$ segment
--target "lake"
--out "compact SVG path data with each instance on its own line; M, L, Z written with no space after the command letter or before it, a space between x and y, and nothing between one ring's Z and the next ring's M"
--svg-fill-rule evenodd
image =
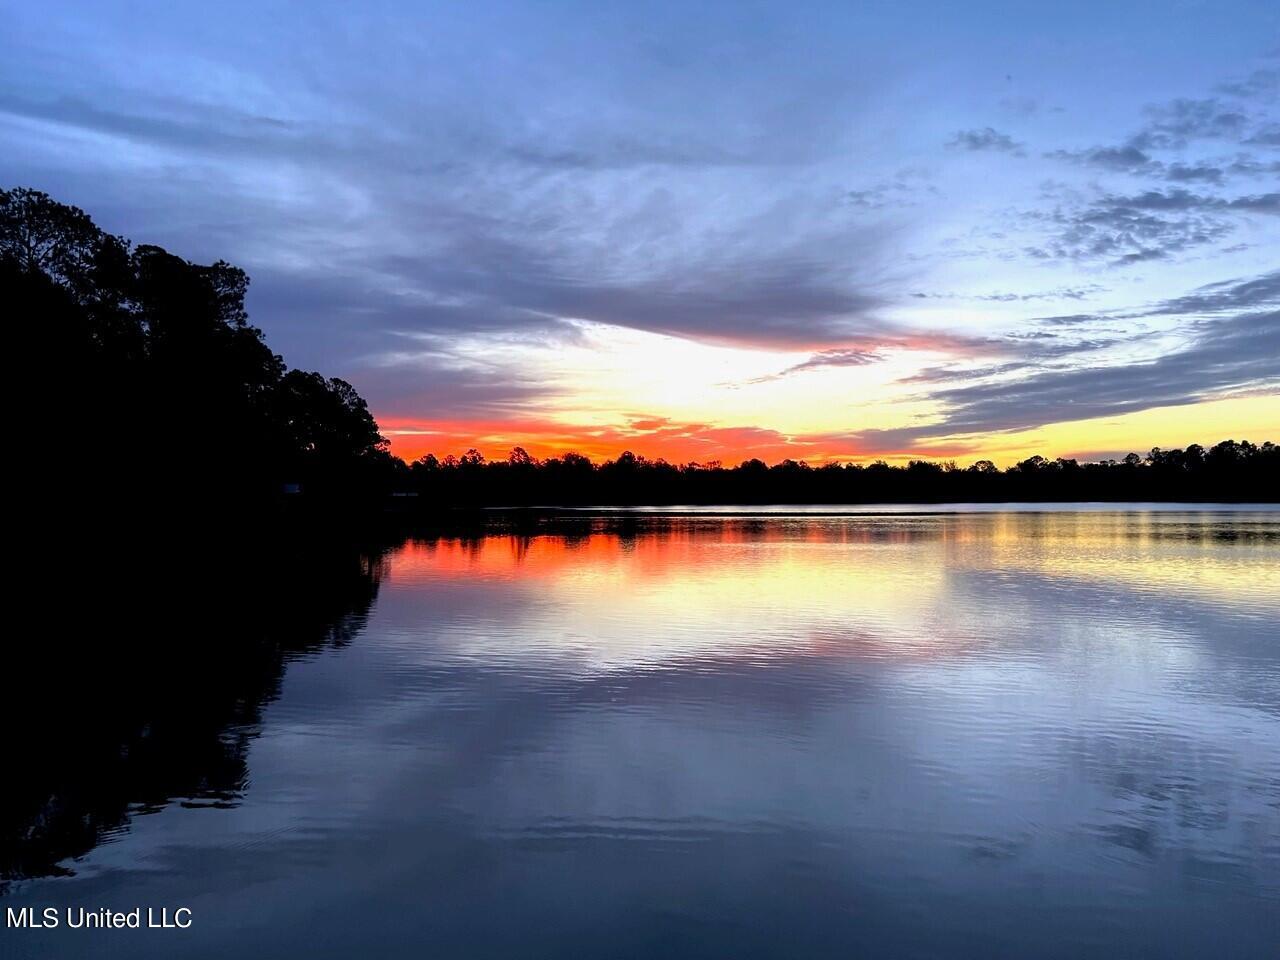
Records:
M94 738L116 708L137 713L84 757L41 767L57 787L33 786L0 907L191 909L189 930L0 930L0 954L27 957L496 957L1273 958L1280 955L1280 512L1263 509L1119 509L1111 507L828 515L779 509L750 515L593 512L408 539L362 560L352 598L326 587L324 610L294 606L263 632L309 626L251 656L221 652L202 661L199 698L96 708L79 739ZM174 645L215 612L211 605L165 634ZM248 615L217 626L228 638L261 626Z

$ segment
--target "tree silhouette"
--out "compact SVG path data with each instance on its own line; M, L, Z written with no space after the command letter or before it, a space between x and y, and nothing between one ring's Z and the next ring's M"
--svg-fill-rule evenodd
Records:
M729 469L718 463L677 465L625 451L612 461L596 464L574 452L540 461L518 447L505 459L488 461L474 448L461 457L426 455L404 469L396 483L418 494L415 510L462 506L685 504L843 504L903 502L1100 501L1276 501L1280 487L1280 450L1270 441L1259 445L1227 440L1206 451L1195 443L1184 450L1152 450L1145 458L1133 453L1121 460L1082 464L1075 459L1032 456L1002 471L991 460L979 460L963 470L954 463L913 460L906 465L825 463L817 467L791 458L770 466L756 457Z
M363 495L386 487L395 465L366 405L349 383L303 371L290 371L249 322L244 303L249 281L244 271L221 260L209 265L191 263L154 245L135 245L100 230L82 210L57 202L38 190L0 190L0 294L17 317L24 354L44 364L31 374L33 398L48 422L79 425L67 451L84 470L40 481L63 497L84 494L149 503L175 489L186 499L198 494L238 508L268 502L288 484L331 495Z

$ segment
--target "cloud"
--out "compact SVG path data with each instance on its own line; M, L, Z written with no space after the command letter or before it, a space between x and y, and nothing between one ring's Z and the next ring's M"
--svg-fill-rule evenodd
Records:
M1233 160L1203 155L1193 159L1162 160L1154 155L1158 152L1184 151L1195 146L1202 151L1219 143L1269 147L1280 144L1280 126L1275 123L1268 108L1277 101L1277 70L1261 69L1240 80L1220 84L1214 89L1237 102L1225 103L1220 97L1178 98L1145 107L1145 122L1120 142L1079 149L1059 149L1044 153L1045 157L1111 172L1175 183L1223 184L1228 176L1261 176L1276 172L1268 164L1244 153Z
M1159 301L1140 310L1111 314L1082 314L1037 318L1037 322L1066 329L1102 322L1130 321L1121 336L1060 339L1057 333L1018 334L1013 351L1018 358L974 368L953 364L927 368L899 382L930 387L957 382L962 385L929 390L928 399L942 404L946 413L935 422L883 431L863 431L855 438L869 448L904 451L917 442L936 443L941 439L1032 428L1052 423L1126 414L1156 407L1186 405L1229 392L1280 391L1280 310L1268 309L1280 306L1280 270L1265 274L1204 285L1182 296ZM1133 331L1132 321L1167 316L1195 317L1178 329L1186 338L1181 346L1153 358L1123 362L1061 365L1061 361L1119 346L1133 345L1168 334L1159 330Z
M797 372L808 369L836 366L836 367L861 366L884 360L884 354L876 350L859 348L824 350L815 354L807 360L788 368L787 373Z
M1164 179L1174 182L1203 182L1221 186L1225 178L1224 170L1220 167L1204 163L1189 164L1175 163L1163 167L1159 173Z
M1214 393L1238 387L1280 383L1280 311L1244 314L1201 326L1193 343L1183 350L1169 353L1150 361L1046 372L1017 383L978 384L940 392L933 397L948 408L945 424L948 434L1020 429L1056 422L1110 416L1151 408L1192 403Z
M764 383L807 371L825 368L860 367L882 361L889 352L906 351L930 353L942 353L965 357L983 356L999 353L1007 346L1006 341L997 338L933 331L908 332L887 329L874 336L864 336L859 343L826 349L813 353L809 358L775 373L752 379L748 383Z
M1260 161L1248 154L1241 154L1226 168L1228 172L1256 176L1280 175L1280 160L1272 161ZM1280 135L1280 127L1276 132Z
M1231 199L1196 194L1184 189L1175 189L1166 191L1150 190L1131 196L1113 196L1106 199L1113 206L1142 210L1173 211L1222 210L1245 210L1270 213L1280 213L1280 192L1249 196L1242 196Z
M1220 312L1256 310L1263 307L1280 305L1280 270L1253 278L1223 281L1205 285L1184 296L1167 300L1136 316L1211 314Z
M772 381L794 374L814 369L836 367L859 367L882 361L885 355L876 349L857 347L825 350L814 354L806 360L791 366L777 373L752 379L749 383L760 383Z
M1232 81L1219 84L1215 88L1219 93L1242 99L1258 99L1268 102L1273 102L1280 98L1280 69L1258 69L1242 80Z
M363 391L378 419L404 417L431 411L433 417L510 417L540 406L565 392L563 386L527 373L523 375L506 367L496 370L460 365L450 356L428 356L407 354L398 358L391 356L374 368L365 367L369 389Z
M1255 311L1267 307L1280 305L1280 270L1250 278L1238 278L1204 285L1183 296L1162 300L1148 307L1101 313L1088 313L1048 316L1032 318L1032 322L1053 327L1073 327L1104 322L1115 323L1164 316L1201 316L1229 312Z
M1242 142L1251 145L1257 145L1273 147L1280 146L1280 124L1272 124L1260 129Z
M901 378L898 382L904 384L932 384L961 381L968 382L1027 371L1029 365L1023 360L1018 360L978 367L968 367L949 365L927 367L912 375Z
M1239 110L1227 107L1215 98L1194 99L1178 98L1163 104L1151 105L1145 109L1149 122L1132 140L1137 147L1166 149L1185 147L1189 142L1199 140L1221 140L1240 141L1249 125L1249 118Z
M1239 153L1234 160L1199 160L1190 163L1179 161L1167 163L1153 158L1147 153L1131 145L1119 147L1096 147L1083 150L1057 150L1044 154L1049 159L1065 161L1102 170L1173 183L1202 183L1221 187L1232 176L1266 176L1280 171L1280 163L1260 161L1248 154ZM1246 144L1261 143L1258 137L1268 135L1261 133L1241 142Z
M171 86L149 83L160 63L195 51L184 33L142 58L149 24L109 31L85 53L95 67L62 73L36 44L3 67L4 76L23 76L0 92L1 163L9 174L17 156L49 188L105 219L104 225L190 256L234 258L255 277L250 306L255 320L290 361L343 372L402 330L461 337L494 330L541 330L567 316L719 343L823 349L880 326L884 274L896 268L894 224L866 225L833 201L835 186L812 183L815 166L848 153L872 96L874 75L836 55L820 59L745 29L737 17L710 10L682 17L681 31L648 35L649 21L622 10L615 18L569 18L551 30L541 13L509 11L511 47L478 41L477 23L460 16L437 24L442 40L425 45L376 18L363 19L360 43L318 14L310 44L286 57L266 56L222 32L197 45L199 68L174 71ZM930 189L901 168L875 189L898 204Z
M901 378L896 382L904 384L935 384L953 382L975 383L997 377L1026 376L1045 370L1058 369L1064 359L1077 361L1081 355L1094 353L1118 346L1132 346L1156 335L1150 331L1104 336L1081 337L1077 335L1041 330L1010 334L1001 340L993 338L994 354L1016 358L976 367L950 362L939 366L927 367L915 374Z
M1044 154L1048 158L1068 161L1114 171L1131 172L1147 171L1153 169L1154 163L1150 155L1132 144L1122 146L1096 147L1080 150L1056 150Z
M1056 231L1045 244L1027 249L1032 256L1044 259L1065 259L1079 261L1104 261L1117 266L1164 258L1200 245L1217 242L1235 230L1235 222L1225 214L1280 214L1280 192L1227 198L1194 193L1183 188L1167 190L1149 190L1130 195L1105 194L1090 201L1044 214L1036 213L1029 215L1051 226Z
M1044 370L1018 380L996 380L933 391L929 397L945 407L944 417L932 423L889 431L864 431L855 435L859 443L903 449L917 442L958 436L1030 429L1052 423L1122 415L1152 408L1191 404L1232 390L1280 389L1280 311L1246 312L1224 319L1199 321L1192 328L1194 336L1185 347L1145 361Z
M1191 163L1179 161L1167 163L1155 159L1148 153L1131 145L1115 147L1096 147L1083 150L1058 150L1045 153L1046 158L1066 161L1103 170L1177 183L1202 183L1221 187L1230 176L1261 176L1276 172L1277 164L1258 161L1248 154L1239 154L1235 160L1214 162L1201 159ZM1255 143L1257 139L1249 139L1242 143Z
M1110 319L1102 315L1094 314L1068 314L1033 318L1033 322L1055 326L1075 326L1095 322L1101 320Z
M1107 290L1103 285L1090 284L1060 287L1049 290L1024 293L1000 292L985 294L966 295L951 293L936 293L914 292L911 297L918 299L929 299L950 300L967 299L985 302L1027 302L1045 300L1086 300L1095 294Z
M147 96L133 99L137 108L131 111L95 104L82 97L60 96L42 100L0 93L0 113L49 122L144 143L159 144L175 148L234 153L290 152L299 153L319 146L319 141L305 136L283 119L241 111L232 107L170 97Z
M1009 136L990 127L958 131L947 145L970 151L991 151L1009 153L1015 156L1025 156L1024 145L1014 140Z
M883 180L863 189L847 191L844 197L845 203L856 208L866 210L913 207L940 196L940 192L936 186L926 182L929 175L926 171L910 168L901 169L891 178Z
M280 296L258 302L277 314L287 308L286 283L304 291L313 284L326 291L310 321L321 327L359 329L376 320L379 330L464 335L489 331L549 329L565 317L722 344L813 349L835 346L887 327L878 314L886 304L874 275L891 228L812 219L806 232L794 233L780 210L767 209L745 223L710 224L708 232L723 234L689 240L671 231L667 198L655 198L654 203L633 205L626 218L622 210L602 212L600 222L583 225L579 211L550 202L508 217L486 216L407 199L387 215L378 248L339 261L321 272L269 273L268 287ZM403 230L411 247L414 222L432 223L430 252L396 251ZM626 244L615 245L593 235L603 231L626 236ZM847 265L863 264L868 276L861 286Z
M724 282L715 277L684 271L668 277L612 284L584 281L529 287L515 303L535 311L722 344L748 346L814 347L842 341L878 327L874 311L882 303L878 298L844 288L829 277L825 265L763 262L752 265L743 264L738 283Z

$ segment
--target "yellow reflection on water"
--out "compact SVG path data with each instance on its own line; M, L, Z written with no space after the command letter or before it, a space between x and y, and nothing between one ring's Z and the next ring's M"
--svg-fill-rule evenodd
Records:
M575 533L432 540L410 544L394 559L391 581L467 583L483 597L524 604L520 630L484 629L485 611L479 608L464 641L470 653L493 657L572 656L599 667L712 657L838 656L902 660L951 655L987 645L1020 641L1038 616L1046 589L1055 591L1054 610L1070 610L1088 588L1110 590L1109 602L1140 596L1145 604L1191 599L1239 612L1277 610L1280 582L1280 517L1157 513L991 513L932 516L718 518L700 517L588 522ZM1079 614L1088 630L1107 627L1086 611Z
M1204 602L1240 607L1280 608L1280 513L1229 515L1207 512L1171 513L1137 512L1121 514L1093 513L994 514L989 537L980 535L977 541L989 545L989 551L975 550L970 562L988 569L1019 570L1056 580L1112 584L1174 597L1193 597Z

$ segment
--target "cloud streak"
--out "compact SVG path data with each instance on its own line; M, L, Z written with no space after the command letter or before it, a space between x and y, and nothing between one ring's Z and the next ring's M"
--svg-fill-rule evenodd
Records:
M1157 407L1191 404L1219 392L1244 387L1280 387L1280 311L1246 314L1200 325L1190 346L1149 361L1045 372L1014 383L1000 382L971 385L939 391L933 395L948 411L943 421L915 435L920 437L1016 430L1058 422L1119 415Z
M855 437L871 447L899 449L918 442L935 443L944 438L1022 430L1062 422L1123 415L1159 407L1187 405L1233 391L1280 391L1280 310L1251 310L1220 318L1206 318L1190 323L1191 339L1180 348L1150 359L1132 362L1042 369L1033 364L1014 362L967 371L938 368L911 379L934 384L968 379L963 385L932 390L928 396L944 407L945 414L933 423L886 431L865 431ZM1216 312L1236 306L1256 306L1276 301L1277 276L1269 275L1255 280L1212 286L1153 308L1145 314ZM1067 352L1098 350L1114 344L1111 340L1087 340L1071 344Z

